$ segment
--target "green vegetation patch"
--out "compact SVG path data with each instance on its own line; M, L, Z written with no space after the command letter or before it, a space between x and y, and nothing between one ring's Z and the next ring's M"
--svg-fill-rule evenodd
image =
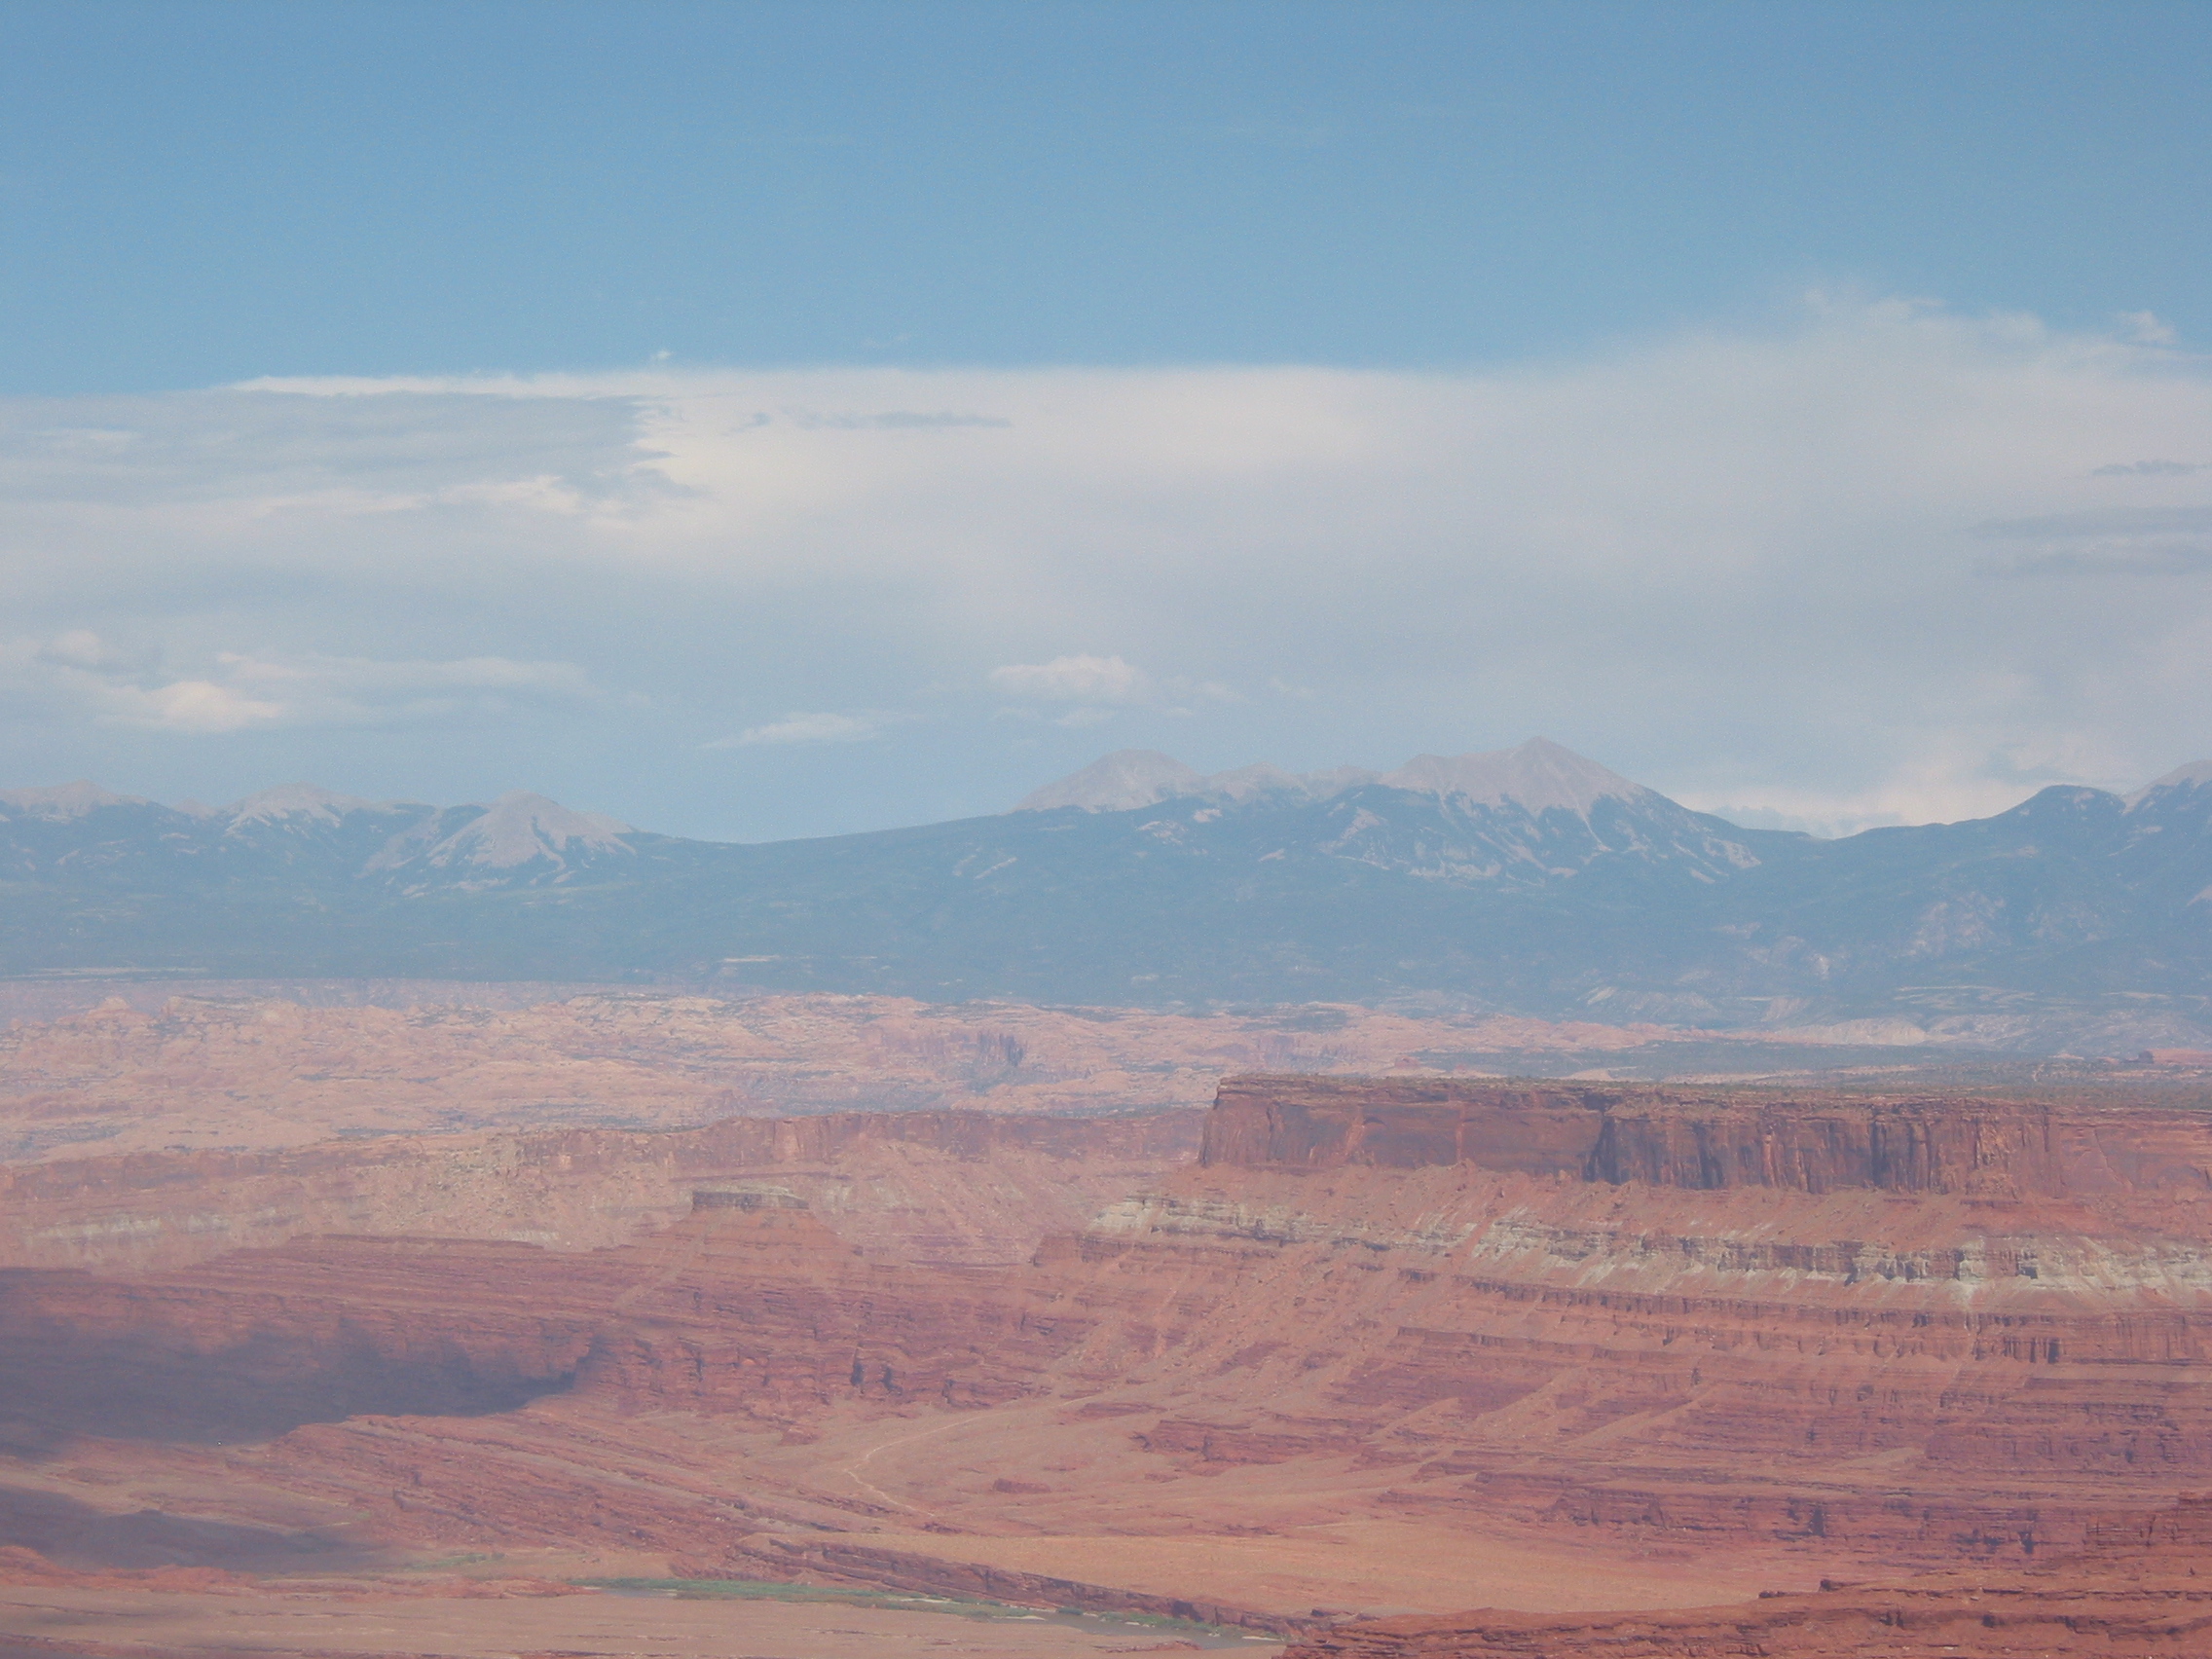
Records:
M954 1613L974 1618L1041 1617L1046 1610L984 1600L925 1595L921 1593L745 1579L699 1579L619 1577L573 1580L582 1585L634 1594L662 1594L687 1599L762 1600L831 1604Z
M689 1599L811 1603L946 1613L977 1619L1047 1619L1056 1622L1080 1621L1087 1627L1108 1625L1182 1635L1219 1644L1251 1638L1250 1634L1159 1614L1118 1610L1098 1612L1068 1606L1049 1609L980 1599L936 1596L918 1592L756 1580L612 1577L572 1580L579 1585L629 1594L654 1594Z

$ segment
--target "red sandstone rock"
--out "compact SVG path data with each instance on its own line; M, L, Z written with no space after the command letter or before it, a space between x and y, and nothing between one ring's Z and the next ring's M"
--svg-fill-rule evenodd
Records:
M1017 1263L975 1267L884 1251L854 1227L858 1208L799 1207L788 1164L751 1163L662 1233L622 1247L571 1253L482 1241L315 1239L136 1278L21 1272L6 1280L0 1359L18 1400L64 1401L89 1356L164 1390L264 1399L270 1423L360 1399L350 1421L311 1423L225 1461L236 1491L349 1505L382 1538L473 1547L619 1542L766 1577L770 1567L951 1590L987 1570L1248 1608L1196 1554L1181 1587L994 1563L991 1540L1195 1527L1263 1537L1357 1516L1455 1535L1553 1539L1562 1551L1666 1547L1698 1564L1748 1556L1874 1573L1972 1562L2030 1567L2059 1553L2173 1536L2184 1496L2212 1483L2210 1121L2194 1114L1978 1099L1956 1103L1568 1086L1254 1078L1225 1084L1203 1153ZM1877 1598L1687 1615L1648 1640L1617 1619L1566 1627L1505 1616L1328 1637L1401 1644L1320 1653L1693 1653L1748 1642L1853 1654L1897 1607ZM2131 1590L2094 1615L2154 1644L2196 1640L2186 1595ZM931 1127L928 1150L978 1174L1039 1149L991 1126ZM825 1168L886 1126L861 1118L757 1131L806 1138ZM573 1377L570 1393L473 1419L383 1414L469 1410ZM1932 1642L1962 1628L1945 1602L1926 1604ZM1257 1612L1304 1616L1314 1595Z
M767 996L734 1001L643 992L587 995L526 1007L312 1008L281 1001L177 998L151 1013L115 1000L93 1011L0 1033L0 1157L16 1162L153 1152L291 1148L342 1136L443 1133L487 1128L689 1126L728 1116L876 1109L1071 1113L1204 1106L1224 1073L1257 1067L1311 1072L1375 1070L1409 1052L1619 1049L1683 1039L1683 1031L1496 1017L1429 1020L1332 1004L1248 1015L1176 1015L1125 1010L1054 1011L1017 1005L934 1006L892 997Z
M1493 1611L1358 1622L1300 1641L1286 1649L1282 1659L2048 1659L2055 1655L2197 1656L2212 1649L2212 1585L2196 1579L2111 1584L2089 1575L2068 1585L1993 1584L1789 1597L1721 1607L1562 1617Z
M1101 1205L1192 1155L1203 1114L1173 1111L1072 1119L972 1112L842 1113L796 1119L727 1119L701 1128L658 1133L568 1129L332 1143L281 1152L152 1154L0 1168L0 1267L169 1268L310 1234L426 1235L587 1247L622 1242L682 1218L704 1183L773 1177L844 1225L851 1237L919 1259L982 1263L1025 1260L1046 1233L1078 1227Z
M2212 1530L2212 1505L2187 1501L2139 1529L2121 1529L2084 1553L2028 1569L1937 1572L1889 1585L1829 1585L1813 1595L1775 1595L1732 1606L1564 1617L1483 1610L1447 1615L1350 1621L1299 1641L1283 1659L1693 1659L1739 1654L1789 1659L2047 1659L2054 1655L2197 1655L2212 1649L2212 1573L2203 1572Z
M1485 1169L1708 1190L1756 1185L1814 1194L1852 1189L2063 1198L2165 1190L2212 1191L2212 1148L2195 1114L1974 1099L1881 1098L1796 1092L1765 1100L1746 1092L1565 1084L1499 1085L1440 1079L1380 1087L1370 1080L1262 1077L1227 1080L1207 1124L1202 1162L1283 1168L1472 1166Z

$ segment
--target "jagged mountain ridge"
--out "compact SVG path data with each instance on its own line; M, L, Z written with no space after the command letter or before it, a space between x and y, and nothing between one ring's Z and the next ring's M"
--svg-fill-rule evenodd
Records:
M1023 798L1015 813L1079 811L1088 814L1172 808L1135 832L1193 851L1234 843L1244 830L1273 822L1284 843L1263 860L1309 851L1445 883L1535 887L1578 875L1606 861L1633 861L1653 874L1710 882L1760 863L1754 841L1773 851L1782 839L1698 813L1540 737L1510 751L1452 756L1421 756L1390 773L1349 768L1298 776L1262 763L1207 776L1155 752L1121 751Z
M364 801L297 786L218 809L165 807L82 786L0 793L1 971L658 978L967 999L1156 1005L1465 996L1503 1009L1732 1025L1822 1014L1929 1019L1962 1006L2029 1013L2048 1002L2145 1014L2143 1045L2198 1042L2212 980L2212 763L2184 768L2130 795L2056 787L1990 819L1867 832L1836 841L1728 825L1540 740L1498 755L1423 758L1390 773L1198 773L1159 756L1115 756L998 816L866 834L751 846L681 840L523 794L465 808Z
M1511 750L1444 756L1423 754L1388 773L1350 766L1299 775L1262 762L1207 776L1158 751L1118 751L1023 797L1015 812L1076 807L1091 811L1128 810L1188 796L1241 803L1272 795L1321 801L1368 784L1492 806L1513 803L1535 815L1558 807L1586 816L1596 802L1609 797L1636 804L1663 801L1666 797L1541 736Z
M426 880L536 883L569 879L596 858L632 856L633 828L604 815L575 812L541 795L515 791L491 803L441 807L410 802L373 801L300 783L265 791L221 808L167 805L80 783L0 793L0 875L27 881L161 870L217 880L251 880L271 866L332 880L376 880L407 889Z

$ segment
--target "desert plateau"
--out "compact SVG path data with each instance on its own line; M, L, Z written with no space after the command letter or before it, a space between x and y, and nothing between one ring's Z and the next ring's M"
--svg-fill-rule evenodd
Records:
M148 992L20 1018L0 1047L0 1652L13 1654L682 1655L1065 1654L1284 1645L1297 1657L2195 1653L2212 1638L2211 1510L2212 1121L2194 1057L1941 1087L1815 1052L1794 1078L1632 1080L1482 1075L1531 1055L1649 1054L1668 1033L1308 1008L1198 1017L770 995L743 1001L570 987L556 995L374 1005Z
M1046 1659L1249 1652L1265 1659L2212 1659L2212 2L2178 0L3 0L0 63L0 1659Z

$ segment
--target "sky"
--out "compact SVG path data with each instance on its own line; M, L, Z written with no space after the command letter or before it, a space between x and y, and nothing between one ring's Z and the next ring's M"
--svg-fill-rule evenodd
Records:
M375 798L475 800L524 787L657 830L740 840L841 832L993 811L1115 747L1161 748L1206 771L1265 759L1299 770L1504 747L1540 732L1699 808L1824 832L1995 812L2052 781L2126 789L2212 752L2212 9L2199 5L1013 4L119 6L0 6L0 788L89 777L129 793L217 801L301 778Z

